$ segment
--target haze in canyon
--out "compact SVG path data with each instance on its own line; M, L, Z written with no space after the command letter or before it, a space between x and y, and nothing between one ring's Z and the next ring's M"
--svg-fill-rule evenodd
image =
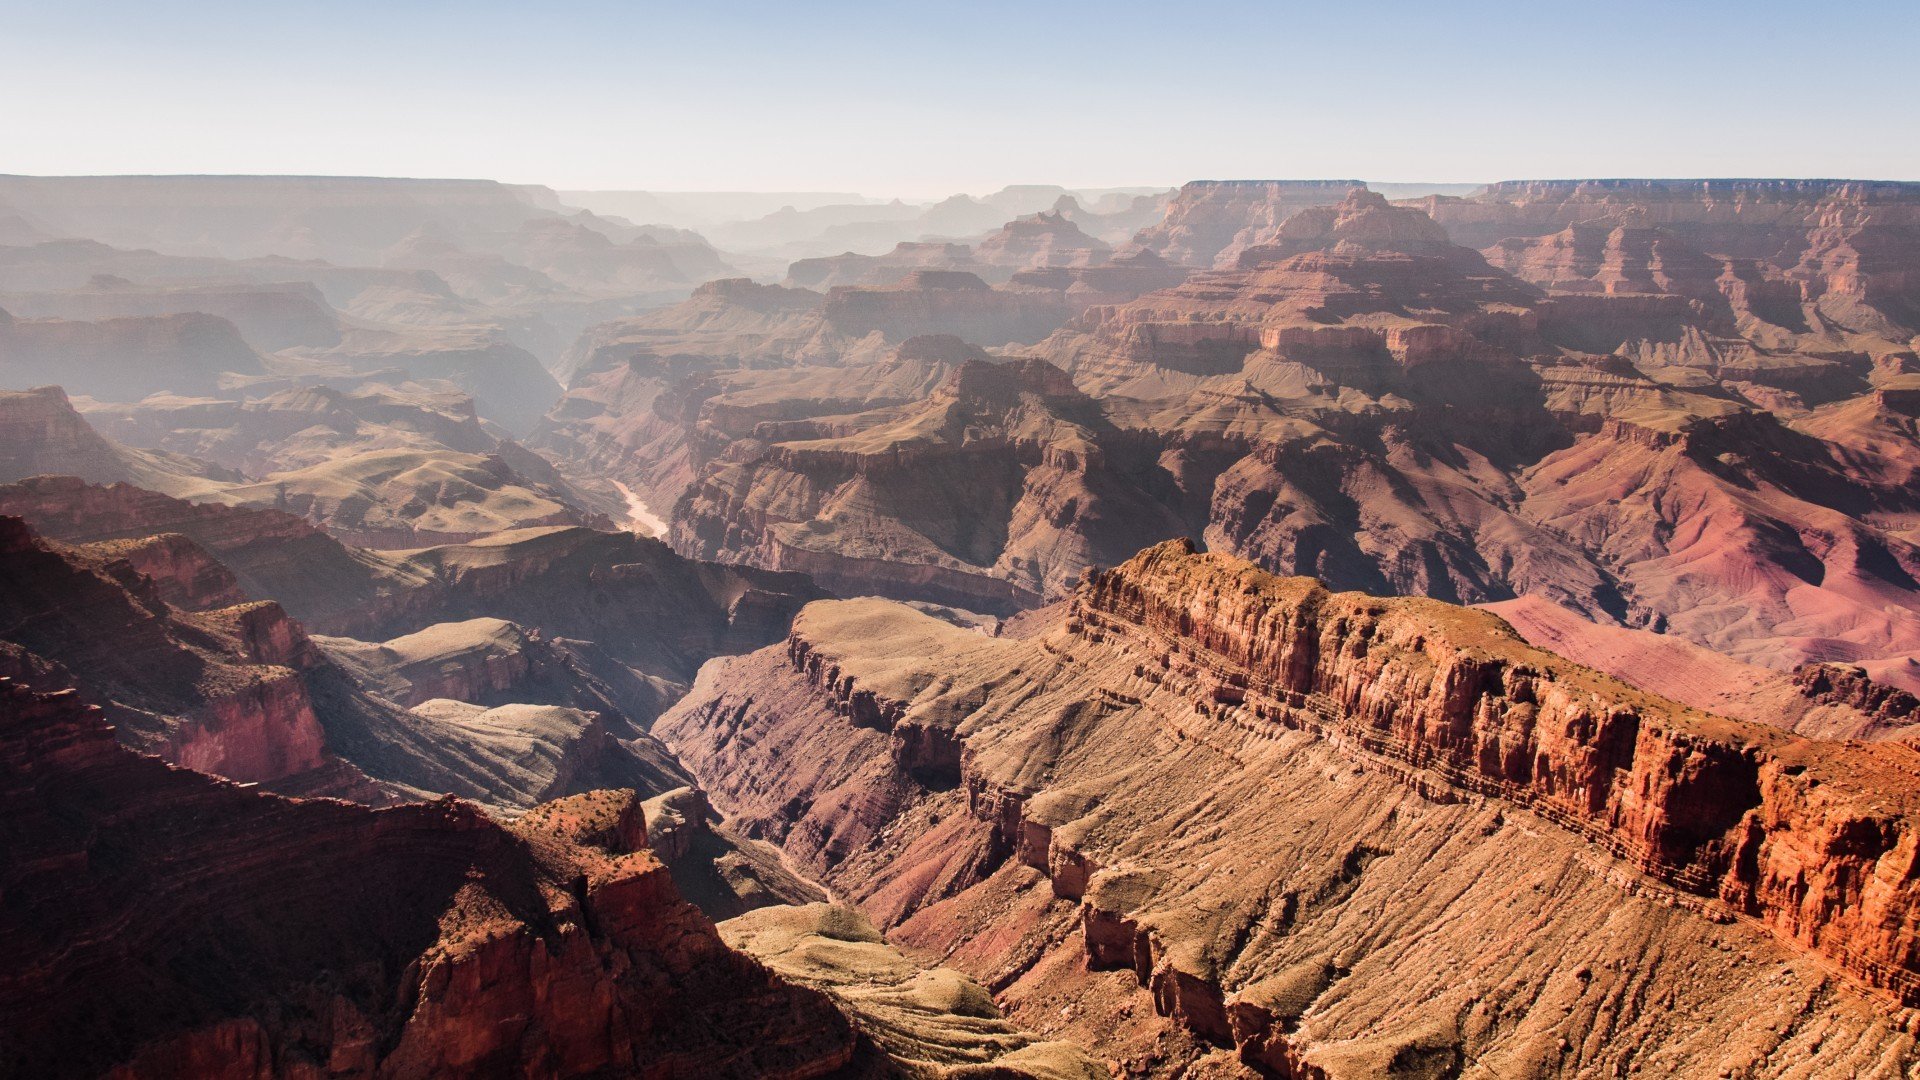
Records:
M1920 1077L1920 161L1908 7L1414 5L829 7L128 5L112 2L0 10L0 380L0 951L0 1076L129 1080L499 1077L1342 1080L1388 1077Z

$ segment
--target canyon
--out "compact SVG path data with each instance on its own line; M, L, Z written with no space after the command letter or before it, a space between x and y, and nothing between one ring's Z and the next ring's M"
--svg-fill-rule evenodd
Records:
M1899 271L1813 271L1858 264L1851 252L1897 250L1919 197L1906 188L1752 182L1736 194L1776 213L1715 228L1718 203L1677 182L1642 200L1672 219L1664 226L1587 224L1591 204L1568 197L1546 218L1529 186L1395 203L1357 186L1193 185L1174 200L1167 223L1136 238L1146 255L1214 219L1241 224L1180 258L1212 266L1120 302L1097 302L1040 342L975 353L906 341L887 351L832 350L727 304L695 300L624 343L596 346L535 443L577 472L613 475L663 510L675 548L696 557L809 570L835 589L1007 613L1062 599L1085 570L1180 535L1280 572L1310 574L1339 587L1482 604L1540 595L1601 625L1653 629L1777 671L1825 661L1860 665L1915 690L1912 540L1914 325ZM953 405L968 360L1062 371L1081 400L1068 418L1042 418L1060 394ZM1474 251L1447 231L1464 223L1524 233ZM1636 222L1632 187L1612 212ZM1006 445L993 466L977 460L987 444ZM1096 266L1027 273L1094 273Z
M944 954L1042 1034L1083 1040L1110 1058L1154 1073L1235 1062L1267 1075L1338 1076L1447 1072L1468 1062L1519 1074L1599 1073L1688 1061L1695 1067L1856 1076L1906 1056L1912 1038L1873 1003L1915 1000L1912 851L1920 756L1904 744L1820 742L1682 707L1529 646L1494 616L1432 601L1333 593L1174 541L1094 577L1038 632L1023 638L981 636L884 600L845 601L808 607L785 645L715 664L655 729L747 829L775 840L902 942ZM1685 1000L1688 1021L1645 1005Z
M45 694L0 681L5 741L0 767L10 857L1 873L12 914L0 934L21 960L0 983L8 1023L0 1036L0 1065L20 1075L124 1077L278 1075L390 1076L629 1073L748 1078L887 1074L896 1058L948 1047L889 1027L887 1048L877 1047L831 994L785 978L725 942L712 923L678 894L666 867L647 845L647 827L632 792L606 792L545 805L506 826L454 798L377 810L326 800L286 800L171 766L117 747L99 715L68 692ZM871 958L877 970L907 963L896 954ZM1000 1054L992 1045L971 1055L989 1063Z
M0 177L0 884L0 938L17 962L0 981L0 1074L63 1076L1226 1078L1915 1075L1920 1047L1920 184L1845 180L1574 180L1455 185L1209 179L1169 189L1024 186L918 203L841 194L558 192L532 185L371 177Z

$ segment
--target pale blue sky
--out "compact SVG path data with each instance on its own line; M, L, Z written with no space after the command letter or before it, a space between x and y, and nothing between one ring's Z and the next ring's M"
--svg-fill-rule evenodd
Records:
M569 188L836 190L926 196L1027 182L1088 186L1167 184L1198 177L1327 177L1464 182L1516 177L1764 175L1920 179L1920 3L1374 3L867 4L309 2L0 0L0 173L263 172L489 177Z

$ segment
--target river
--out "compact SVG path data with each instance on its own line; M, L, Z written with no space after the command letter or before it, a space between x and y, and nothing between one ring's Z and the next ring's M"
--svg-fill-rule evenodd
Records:
M627 504L629 530L644 535L652 536L664 539L668 526L666 521L653 513L651 509L631 487L618 481L612 481L614 487L621 493Z

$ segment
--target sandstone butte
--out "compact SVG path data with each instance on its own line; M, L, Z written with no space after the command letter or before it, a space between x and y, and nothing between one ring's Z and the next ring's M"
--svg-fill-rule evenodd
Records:
M992 989L1011 1017L1042 1037L1077 1039L1131 1074L1314 1077L1486 1075L1903 1075L1915 1052L1909 1010L1920 998L1920 752L1899 743L1822 742L1688 708L1530 646L1494 615L1428 600L1335 593L1173 540L1091 578L1055 616L987 637L881 599L819 602L802 611L786 644L708 665L691 694L655 725L737 828L770 839L904 945L936 952Z

